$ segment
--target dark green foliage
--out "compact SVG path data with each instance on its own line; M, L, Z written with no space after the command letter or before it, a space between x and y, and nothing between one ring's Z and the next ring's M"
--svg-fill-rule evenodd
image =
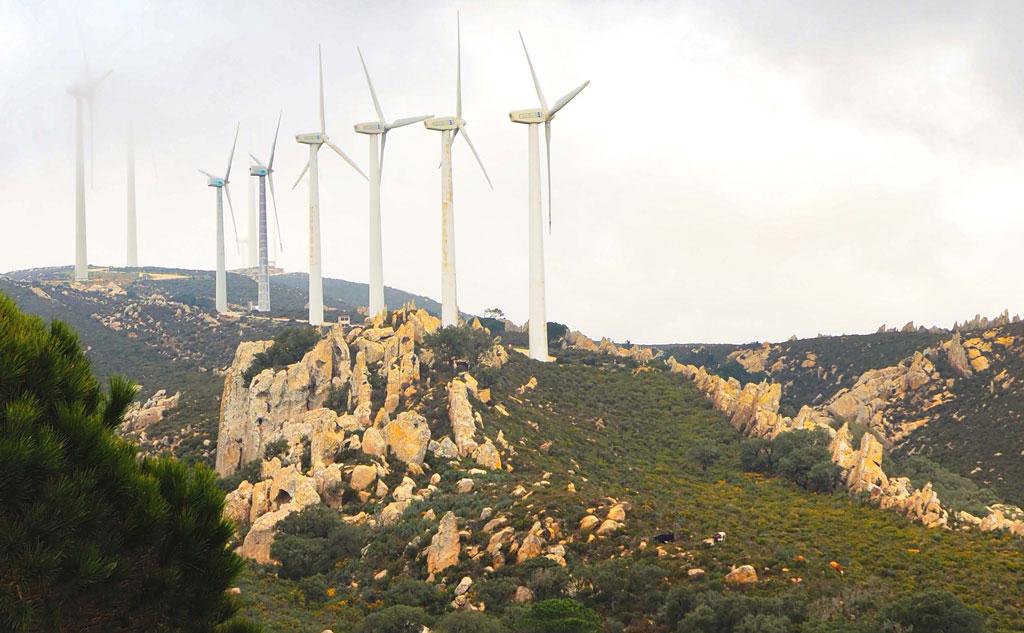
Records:
M754 438L744 440L740 446L740 463L747 471L779 475L812 492L832 492L840 487L840 468L832 462L829 447L830 438L824 429L802 430L802 429L780 434L773 440Z
M346 381L341 386L333 385L329 388L327 397L324 402L323 406L332 410L336 413L342 415L348 412L349 400L349 395L352 384Z
M450 371L455 361L466 362L470 368L476 365L480 358L493 344L492 338L485 331L465 326L448 326L436 330L424 336L423 346L434 351L436 360L435 367L444 371Z
M708 468L721 458L721 451L715 442L708 440L700 440L692 445L688 451L689 458L699 466L702 471L706 472Z
M447 601L445 595L440 592L433 584L406 577L397 579L383 595L382 598L385 603L391 605L402 605L420 608L429 613L437 613L442 612Z
M732 628L733 633L791 633L795 630L791 621L787 618L783 616L767 614L760 614L745 616L733 630Z
M252 364L243 376L243 380L246 385L250 384L253 378L262 371L269 368L278 369L299 361L320 339L320 334L316 328L309 326L299 326L285 329L274 336L272 345L264 352L256 354Z
M496 318L484 316L479 318L481 324L490 331L492 335L500 335L505 331L506 323Z
M694 608L696 600L693 591L686 587L681 585L675 585L668 592L665 598L659 614L659 620L664 625L667 630L675 630L681 620Z
M508 630L501 621L480 612L470 611L450 613L439 619L432 630L438 633L506 633Z
M600 629L602 622L601 618L592 610L572 599L552 599L538 602L532 605L516 624L516 630L520 633L595 633Z
M278 532L271 549L271 557L281 563L279 574L282 578L298 579L329 571L340 560L357 557L365 539L362 528L343 523L338 512L323 505L313 505L288 516L278 524Z
M226 493L237 489L238 485L244 480L254 484L262 479L261 473L262 469L262 461L258 459L249 462L244 465L236 472L226 477L218 479L217 483L218 487Z
M549 345L554 344L564 337L569 330L568 326L560 323L549 321L547 324L547 336Z
M226 548L233 530L221 517L223 494L216 486L214 473L206 467L191 468L173 459L138 459L135 447L113 434L136 391L131 383L113 376L106 393L95 378L74 333L59 321L46 328L40 319L24 316L5 295L0 294L0 631L212 631L235 611L225 591L241 567L241 561Z
M907 476L914 486L919 488L930 482L944 504L955 510L965 510L977 516L984 516L989 513L985 507L1000 502L997 495L989 488L979 488L975 482L952 472L946 468L926 457L918 455L911 455L886 460L883 465L890 476Z
M288 449L288 441L283 438L267 443L264 448L264 460L270 461L275 457L283 457Z
M420 608L400 605L396 605L368 615L357 629L357 633L420 633L423 627L428 621L428 615Z
M725 379L734 378L742 384L753 383L759 383L769 378L765 372L748 372L744 366L734 359L721 365L714 373Z
M883 612L884 619L894 622L908 631L935 633L981 633L986 630L983 618L976 612L967 607L960 598L947 592L930 590L922 593L903 596L886 607Z
M311 442L308 436L302 435L301 440L303 449L300 458L300 464L301 472L308 472L312 465L312 451Z

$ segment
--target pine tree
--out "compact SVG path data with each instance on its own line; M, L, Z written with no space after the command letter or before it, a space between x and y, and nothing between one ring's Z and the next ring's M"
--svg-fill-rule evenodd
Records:
M114 376L105 391L96 379L75 334L60 321L46 326L40 319L22 314L12 300L0 292L0 631L118 632L255 630L238 620L222 625L236 610L225 590L242 567L241 560L226 548L233 529L222 519L223 493L217 488L215 474L206 467L191 468L173 459L138 458L136 447L114 434L135 394L134 384Z

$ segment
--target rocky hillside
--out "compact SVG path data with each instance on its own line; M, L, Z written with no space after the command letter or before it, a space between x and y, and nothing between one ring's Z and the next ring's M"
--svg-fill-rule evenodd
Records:
M853 447L849 423L833 430L829 410L807 408L798 421L778 414L781 385L750 383L746 387L654 354L569 337L593 350L557 350L558 363L540 364L493 343L466 367L452 368L439 360L435 320L423 311L401 310L364 328L331 328L298 363L243 376L268 342L243 343L225 377L217 467L231 487L225 512L238 526L238 551L255 562L239 589L246 611L283 631L351 630L376 614L421 613L425 623L444 621L445 614L478 612L496 622L512 623L534 600L570 596L595 609L607 620L634 631L674 630L690 613L665 609L679 597L721 612L826 626L875 615L885 603L913 587L955 588L969 604L982 608L997 630L1024 630L1019 599L1007 599L1003 586L1019 584L1020 542L1009 533L1023 527L1009 520L997 529L963 529L928 486L919 489L882 471L881 444L868 432ZM791 483L745 471L741 464L742 434L769 437L799 426L828 428L845 484L836 494L809 494ZM296 572L296 552L328 546L297 527L311 522L335 520L356 543L348 556ZM697 461L693 448L711 442L718 450L711 464ZM899 379L929 371L923 355Z

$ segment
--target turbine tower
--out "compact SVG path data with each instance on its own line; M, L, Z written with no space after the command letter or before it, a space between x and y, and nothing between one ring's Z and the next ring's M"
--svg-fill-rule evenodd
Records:
M256 187L256 180L250 179L248 186L248 210L247 237L245 241L247 249L247 256L246 267L252 269L258 268L258 209Z
M280 240L280 230L272 174L281 117L280 113L268 163L264 165L260 160L251 154L249 155L256 164L251 166L249 170L251 176L259 178L258 248L258 293L257 312L270 312L270 297L266 194L266 188L268 180L274 208L275 221L277 228L276 234Z
M548 361L548 351L543 246L542 213L539 155L539 124L543 122L545 127L549 204L549 232L551 212L551 158L550 153L551 123L557 112L561 109L590 83L585 82L562 97L549 109L520 31L520 36L541 107L537 109L512 111L509 115L512 122L528 125L529 254L529 295L530 299L529 342L530 359Z
M83 59L85 67L85 78L67 89L68 93L75 97L76 105L75 150L76 167L75 256L74 281L88 281L88 272L86 238L84 143L83 124L83 109L87 104L89 108L90 132L90 169L93 164L92 155L94 151L92 139L94 130L94 98L99 85L113 70L108 70L94 75L91 70L83 43Z
M228 184L233 157L237 141L239 124L236 128L236 133L227 167L223 177L218 177L202 170L198 170L208 178L208 186L215 187L217 191L216 236L216 273L215 288L216 308L219 313L227 312L225 254L224 237L223 194L227 196L237 248L237 227L235 221Z
M367 177L359 168L342 150L329 140L325 130L325 118L322 64L322 52L318 48L320 131L296 135L296 141L309 146L309 160L291 189L297 186L307 171L310 173L309 188L309 324L315 326L322 325L324 317L319 203L318 153L322 145L327 145L347 162L361 175Z
M377 122L355 124L355 132L368 135L369 145L370 184L369 189L369 293L368 316L374 317L387 310L384 294L382 263L382 238L380 196L380 186L384 152L387 133L392 129L423 121L434 115L426 115L404 118L388 123L384 116L361 51L357 48L378 118Z
M489 185L493 187L485 168L465 128L466 122L462 117L461 78L461 40L460 27L457 16L457 35L458 39L457 60L456 116L425 119L424 124L427 129L442 132L441 154L442 190L442 326L458 325L458 315L456 283L454 217L452 179L451 146L457 135L461 132L480 166Z
M138 267L137 229L136 220L135 160L134 151L134 134L129 130L127 157L127 181L126 254L126 267Z

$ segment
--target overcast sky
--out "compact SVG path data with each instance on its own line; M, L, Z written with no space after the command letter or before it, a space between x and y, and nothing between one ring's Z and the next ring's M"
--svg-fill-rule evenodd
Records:
M1021 144L1024 97L1024 3L699 0L695 2L372 2L129 2L0 0L0 271L73 263L74 102L65 89L84 74L78 22L93 69L114 68L95 101L95 186L87 191L90 264L124 264L125 154L129 120L136 136L140 261L144 265L213 268L215 196L196 169L223 173L236 123L242 122L232 190L240 234L246 235L247 152L267 159L278 112L283 110L276 178L285 270L307 270L306 183L290 190L307 157L293 135L317 128L316 45L323 45L328 134L365 169L368 143L351 125L376 118L355 49L362 46L386 117L455 114L456 10L461 10L464 117L495 185L491 192L464 142L455 145L453 162L460 309L477 312L497 305L516 322L527 319L527 130L509 122L507 111L539 105L516 31L522 28L549 103L585 80L593 81L553 122L553 233L546 235L548 317L590 334L637 342L737 342L872 331L882 323L948 324L976 313L1024 312L1024 158ZM417 124L389 134L382 193L385 284L440 298L440 135ZM324 275L359 281L367 280L368 185L333 153L320 153ZM228 266L244 263L229 245Z

